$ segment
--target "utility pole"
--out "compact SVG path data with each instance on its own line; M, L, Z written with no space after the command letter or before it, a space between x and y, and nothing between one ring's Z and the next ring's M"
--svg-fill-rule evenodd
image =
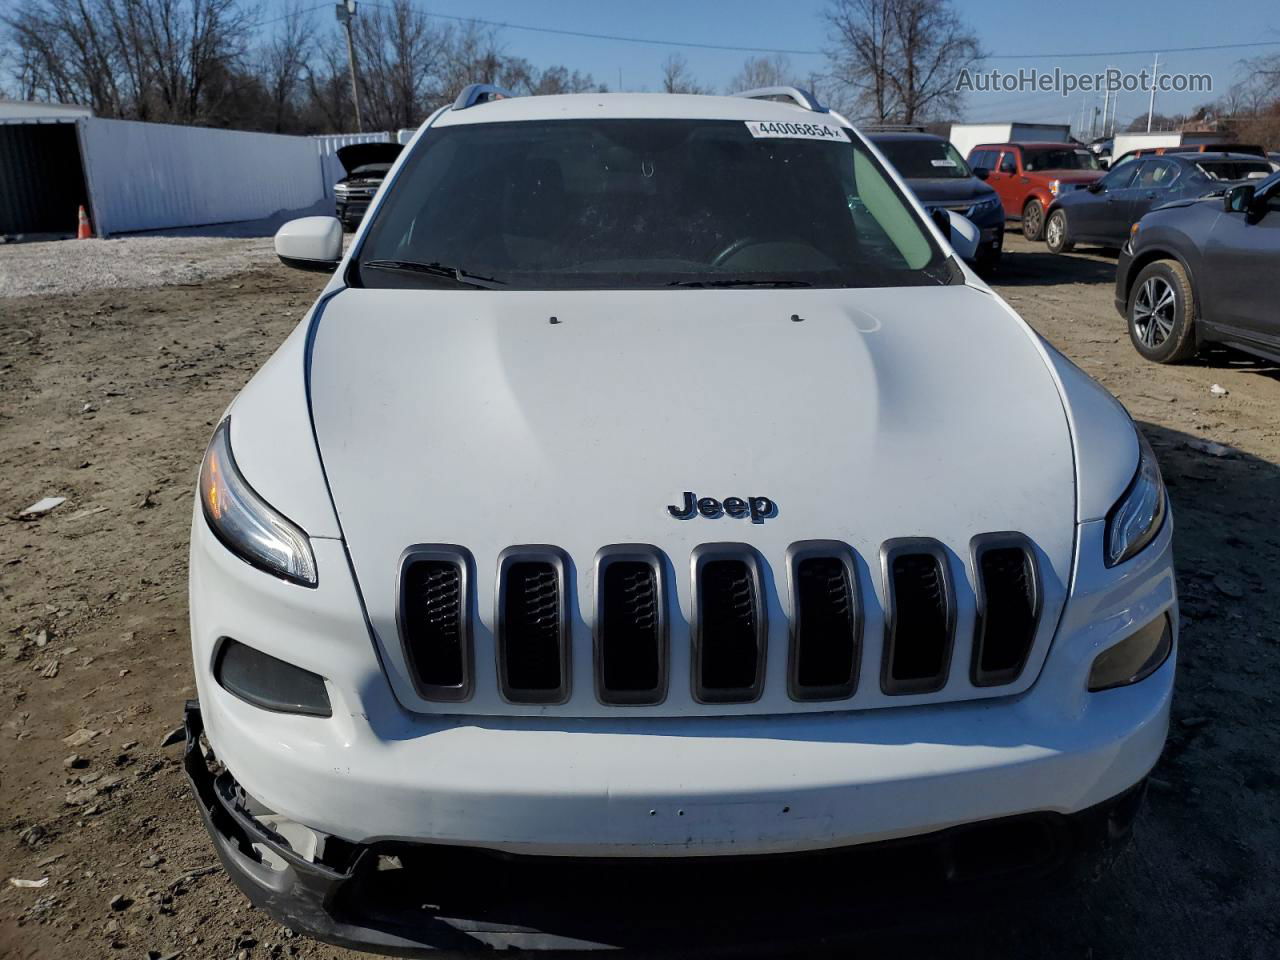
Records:
M1153 72L1151 82L1151 86L1147 127L1147 132L1151 132L1154 111L1154 107L1156 88L1156 80L1158 76L1159 59L1159 55L1157 52L1153 65Z
M345 29L353 102L358 133L363 131L357 77L356 59L352 35L351 18L357 14L356 0L346 0L336 5L336 14L338 21L342 23Z
M1107 128L1110 105L1111 97L1110 85L1108 84L1104 91L1104 95L1102 113L1102 130L1101 134L1104 138L1107 134Z

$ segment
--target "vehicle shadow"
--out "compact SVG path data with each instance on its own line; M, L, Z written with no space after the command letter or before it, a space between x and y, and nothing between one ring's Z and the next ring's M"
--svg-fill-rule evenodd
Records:
M1019 238L1010 238L1005 240L1005 247L999 266L990 282L995 286L1044 286L1048 285L1114 283L1116 268L1116 258L1095 249L1087 252L1055 255L1049 252L1043 243L1032 243Z
M1210 344L1203 347L1193 363L1207 368L1229 370L1252 373L1280 380L1280 363L1224 345Z

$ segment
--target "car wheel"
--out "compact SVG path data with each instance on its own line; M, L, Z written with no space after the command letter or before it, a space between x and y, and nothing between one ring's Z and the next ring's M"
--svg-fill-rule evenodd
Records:
M1048 250L1054 254L1068 253L1075 247L1070 238L1066 212L1060 209L1052 212L1045 226L1045 239Z
M1161 363L1175 363L1187 360L1196 354L1195 328L1196 308L1190 280L1181 264L1173 260L1160 260L1149 264L1140 272L1131 289L1128 308L1128 326L1131 339L1138 352L1147 359Z
M1042 239L1044 224L1044 208L1039 200L1033 199L1025 206L1023 213L1022 226L1024 237L1030 241L1038 241Z

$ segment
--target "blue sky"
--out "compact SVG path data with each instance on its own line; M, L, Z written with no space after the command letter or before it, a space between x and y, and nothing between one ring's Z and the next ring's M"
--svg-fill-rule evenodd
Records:
M980 0L957 5L990 54L1015 55L988 62L988 68L1092 71L1111 65L1132 71L1151 64L1151 55L1028 59L1024 55L1178 47L1274 40L1276 45L1254 49L1169 53L1161 57L1162 69L1213 74L1215 94L1160 94L1156 111L1178 112L1215 96L1240 77L1240 59L1269 51L1280 53L1280 9L1274 0L1235 0L1222 9L1200 0L1144 0L1134 3L1098 0L1052 3L1035 0ZM642 3L601 0L557 0L553 3L509 0L417 0L428 12L571 30L717 44L819 51L825 44L824 0L705 2L698 0L648 0ZM614 89L660 89L662 61L673 51L682 53L699 82L722 89L739 69L747 53L576 38L508 29L501 32L506 51L542 66L558 63L588 72ZM966 120L1078 121L1086 99L1080 93L1067 100L1056 94L1014 94L1000 93L971 94L966 107ZM1118 114L1122 123L1147 109L1145 94L1120 94ZM824 69L822 56L792 54L789 61L799 78ZM327 7L314 15L323 22L333 22ZM268 0L265 9L281 2Z

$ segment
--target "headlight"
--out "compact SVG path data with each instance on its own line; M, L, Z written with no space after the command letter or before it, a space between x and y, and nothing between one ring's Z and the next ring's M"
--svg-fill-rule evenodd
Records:
M1137 554L1153 540L1160 530L1167 511L1167 496L1156 458L1144 436L1138 431L1140 454L1138 469L1128 489L1108 514L1106 532L1106 567L1113 567Z
M1088 689L1093 692L1139 682L1152 674L1165 662L1172 648L1172 627L1168 614L1163 614L1128 637L1103 652L1095 658L1090 671Z
M307 534L272 508L249 486L236 467L229 440L229 419L224 419L216 429L205 455L200 474L200 496L204 515L212 531L227 548L247 562L279 577L304 586L315 586L317 582L315 559Z
M998 196L992 196L976 202L970 209L969 214L979 214L993 209L1000 204L1000 200Z

